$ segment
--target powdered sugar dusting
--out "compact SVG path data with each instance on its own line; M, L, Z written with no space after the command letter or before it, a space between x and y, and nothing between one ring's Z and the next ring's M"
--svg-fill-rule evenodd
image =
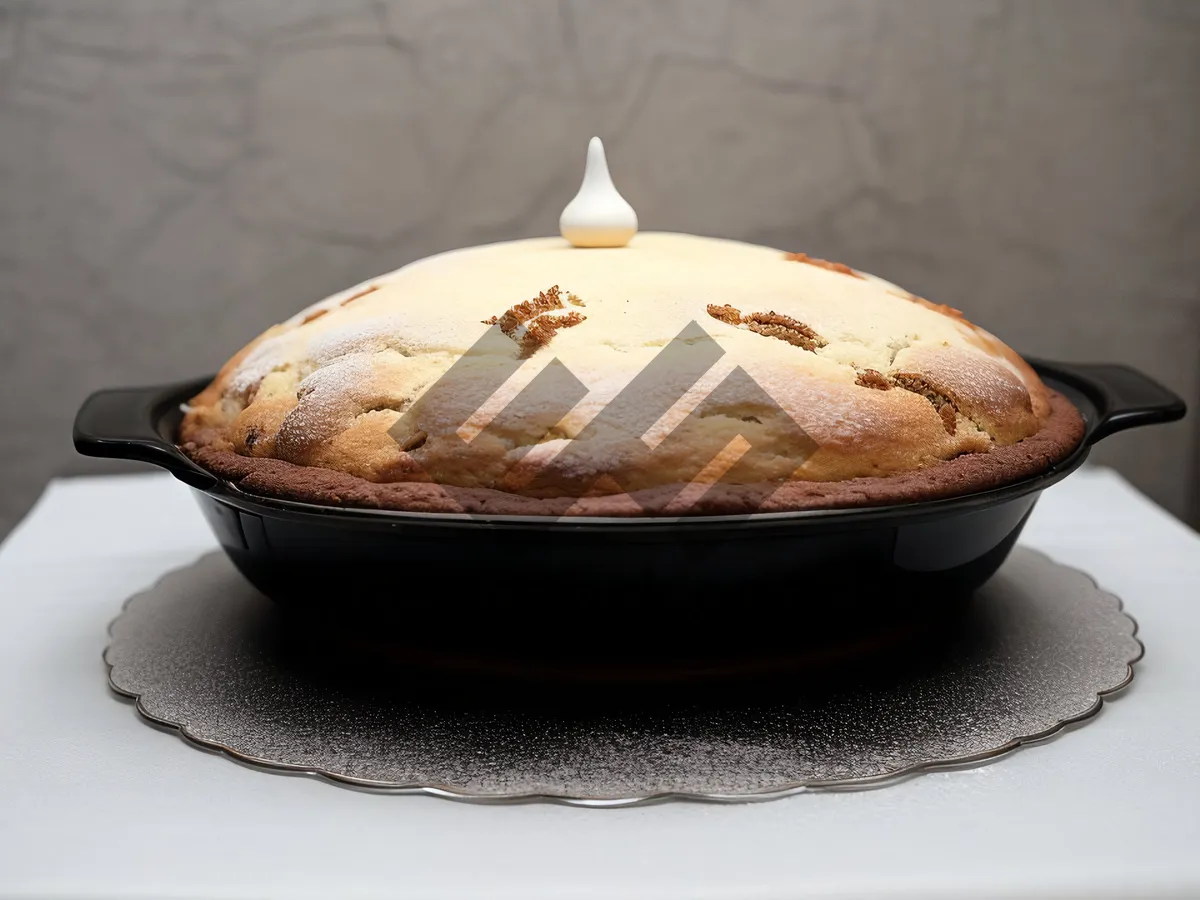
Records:
M463 345L462 328L457 324L434 330L424 329L420 336L409 334L410 328L403 314L394 313L368 318L357 318L339 325L329 326L326 322L336 322L335 314L318 320L322 324L304 328L295 328L264 340L250 352L233 374L229 383L229 393L243 398L256 388L266 375L292 365L301 365L306 369L324 367L345 356L392 350L405 356L441 352L461 353L467 348Z
M948 437L937 408L911 392L873 391L855 382L863 368L891 376L925 352L953 369L955 348L972 370L954 379L970 399L958 401L959 412L970 418L974 405L997 407L996 415L1029 419L1006 376L1026 379L1037 403L1037 381L1008 350L983 332L912 299L879 279L854 278L780 260L783 252L697 238L644 234L621 260L538 242L456 252L406 267L407 274L372 278L312 305L260 337L230 373L216 411L232 432L276 423L301 391L270 452L302 464L354 470L365 465L372 477L390 478L395 441L383 430L467 353L459 387L447 384L420 406L421 428L429 437L422 464L441 465L435 476L448 484L476 484L497 476L449 458L457 443L438 440L485 411L468 388L487 379L494 367L510 370L520 363L521 316L508 340L478 349L490 313L549 284L567 284L587 298L588 325L562 332L544 357L555 357L589 392L547 435L596 442L584 455L617 472L640 464L615 455L632 434L661 451L646 479L693 473L702 461L674 448L693 433L705 440L742 427L757 450L786 455L792 445L783 417L767 418L757 393L740 405L735 391L692 421L690 410L721 373L713 370L698 385L691 370L641 387L639 401L607 405L691 319L701 323L728 354L723 368L739 365L822 449L806 475L817 480L913 469L931 458L978 448L976 436ZM808 325L828 343L805 353L703 314L729 303ZM514 408L494 426L484 415L488 440L528 448ZM505 389L488 388L494 398L521 388L511 371ZM680 429L680 440L659 448L654 438ZM248 404L260 404L260 415L238 416ZM647 409L664 418L655 425L645 421ZM994 365L975 364L979 355L994 357Z
M284 367L296 357L297 338L294 332L286 332L261 341L244 359L230 378L228 392L243 397L256 388L267 375Z
M419 336L410 333L411 327L403 314L396 313L365 319L358 319L340 326L329 328L315 335L308 345L307 354L317 365L324 365L346 354L378 352L389 348L406 356L415 354L442 351L463 352L461 325L448 326L443 329L424 329Z
M308 354L317 365L325 365L338 358L348 354L377 352L386 349L395 349L404 354L404 342L399 335L403 325L399 316L391 315L372 319L355 321L339 326L330 328L316 335L309 343Z
M349 425L355 415L362 411L363 398L372 391L374 368L372 353L347 354L332 363L316 370L301 381L298 391L298 405L285 417L276 440L276 452L278 457L299 462L309 449L333 437Z

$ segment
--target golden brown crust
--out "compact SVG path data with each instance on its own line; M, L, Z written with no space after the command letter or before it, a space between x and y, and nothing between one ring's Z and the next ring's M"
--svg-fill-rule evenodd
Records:
M950 317L966 321L962 311L946 304L936 304L921 297L914 294L908 294L906 298L929 309Z
M935 463L920 470L883 477L865 477L833 482L792 481L778 486L716 484L690 505L678 506L679 485L667 485L628 493L583 497L533 498L486 488L466 488L422 482L377 483L330 469L295 465L275 459L245 457L229 450L185 444L182 448L193 460L248 493L286 500L326 505L414 512L549 516L729 515L882 505L941 499L996 488L1040 473L1069 455L1081 442L1085 426L1077 410L1064 395L1048 390L1050 414L1037 434L1016 443Z
M357 300L379 289L379 285L372 284L360 290L354 292L340 301L339 305L344 307Z
M864 277L848 265L842 263L811 257L802 252L784 254L787 260L805 263L839 273L859 278Z

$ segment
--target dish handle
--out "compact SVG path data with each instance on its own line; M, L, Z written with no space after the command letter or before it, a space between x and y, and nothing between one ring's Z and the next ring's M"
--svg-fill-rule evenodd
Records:
M1093 444L1114 433L1138 426L1171 422L1181 419L1186 414L1186 404L1177 394L1135 369L1120 364L1054 363L1035 363L1035 367L1049 371L1054 377L1085 393L1096 405L1098 416L1086 439L1088 444Z
M180 397L191 397L208 383L207 379L166 386L102 390L89 396L78 411L73 428L74 446L79 453L90 457L125 459L147 462L165 469L188 485L203 490L211 489L219 483L216 477L197 465L178 449L172 439L159 432L156 426L168 406L178 405Z

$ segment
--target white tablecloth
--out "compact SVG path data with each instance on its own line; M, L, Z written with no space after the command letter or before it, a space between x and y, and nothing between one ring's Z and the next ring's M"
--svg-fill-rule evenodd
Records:
M1109 471L1085 469L1046 492L1022 540L1090 573L1125 600L1148 648L1133 685L1087 725L978 769L930 774L875 791L801 795L774 802L728 806L676 802L624 810L576 809L553 805L482 806L417 796L380 796L246 768L146 726L107 690L101 656L108 624L126 597L215 546L185 487L162 475L54 481L29 516L0 548L0 897L260 897L664 898L939 897L1200 896L1200 538Z

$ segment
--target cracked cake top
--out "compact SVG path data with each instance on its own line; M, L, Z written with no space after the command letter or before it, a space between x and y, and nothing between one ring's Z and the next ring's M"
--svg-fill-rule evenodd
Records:
M457 250L421 260L327 298L255 338L186 409L179 440L194 459L250 490L297 499L410 509L443 509L451 496L460 507L530 512L627 514L742 511L783 509L920 499L986 487L1031 473L1068 454L1083 434L1078 414L1010 348L948 306L937 305L848 266L761 246L683 234L639 233L624 247L577 249L561 238L539 238Z

